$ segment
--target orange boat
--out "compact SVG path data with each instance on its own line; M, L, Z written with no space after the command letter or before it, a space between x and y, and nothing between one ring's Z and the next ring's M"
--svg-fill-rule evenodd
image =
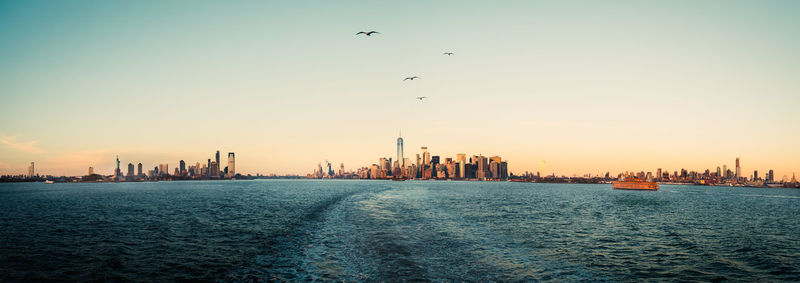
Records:
M612 183L613 189L622 190L651 190L653 191L658 190L659 186L658 183L639 179L626 179L622 181L616 181Z

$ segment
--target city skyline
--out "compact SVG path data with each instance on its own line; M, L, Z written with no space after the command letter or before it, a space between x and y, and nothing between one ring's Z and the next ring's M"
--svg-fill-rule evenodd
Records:
M600 170L596 172L566 173L561 173L547 169L544 160L537 168L531 169L527 169L519 171L509 170L509 173L519 174L525 172L536 172L545 175L553 175L561 177L572 177L601 176L605 173L612 173L612 175L621 174L625 172L648 172L654 170L661 171L663 167L651 168L630 168L618 170ZM734 157L734 165L730 167L724 162L716 166L718 172L730 172L731 177L740 178L750 178L757 177L758 168L746 169L740 165L741 157ZM778 174L770 167L764 167L762 172L770 172L774 179L779 181L784 179L788 180L794 177L797 173L791 172L788 174ZM128 171L122 169L119 159L119 155L116 155L116 162L111 162L112 166L111 173L108 174L98 171L101 175L113 175L118 171L122 176L126 176ZM30 165L18 172L0 172L0 175L6 175L10 176L19 175L31 176L34 169L34 162L30 162ZM212 158L208 158L208 163L203 165L203 167L221 166L220 153L218 149ZM683 171L689 171L702 172L702 170L713 170L714 166L702 168L696 168L685 166L674 167L674 172ZM303 173L283 173L283 174L272 172L248 172L242 175L279 175L296 176L303 175ZM397 141L396 156L404 156L403 137L398 135ZM229 168L232 164L236 175L235 159L234 152L229 152L226 163ZM66 176L82 176L82 174L54 174L50 172L45 168L41 175ZM160 163L154 163L157 169L160 166L168 166L171 162L164 162ZM422 146L420 154L428 154L428 146ZM142 175L142 162L138 163L138 175ZM95 166L93 165L88 167L88 175L91 175L94 170ZM400 167L405 167L405 163L408 158L402 158ZM184 159L175 163L181 164L181 172L183 169ZM357 166L352 168L348 167L352 172L359 169ZM465 155L462 153L455 153L451 156L460 156ZM128 165L129 171L134 164L130 163ZM341 164L343 170L345 169L343 161ZM747 172L753 172L749 177ZM666 174L671 170L664 170ZM444 152L449 152L452 150L444 150ZM113 168L114 163L118 168ZM35 175L39 174L38 168ZM429 154L428 156L422 158L430 158Z
M727 163L722 163L716 167L717 176L721 173L730 173L731 177L736 178L758 178L758 169L751 169L751 171L742 171L744 170L740 163L741 157L735 157L732 167L728 167ZM603 176L603 169L597 172L569 173L561 173L550 170L546 170L546 162L542 161L539 165L538 169L517 171L508 170L508 173L513 174L530 173L534 172L544 175L552 175L560 177L576 177ZM610 170L605 170L606 174L610 173L613 175L623 174L629 172L649 172L656 169L656 176L661 176L662 167L655 168L630 168L618 171ZM128 171L123 170L120 163L119 155L116 155L116 161L111 164L116 164L116 168L111 168L112 172L109 174L104 174L100 171L100 175L112 175L119 174L126 177L133 168L134 164L128 163ZM401 158L395 160L401 162L400 167L405 167L408 158L402 158L404 155L404 141L401 133L397 139L396 156ZM788 174L776 174L774 169L766 168L761 172L767 172L775 181L790 180L794 178L796 174L794 171ZM33 174L35 162L31 162L22 172L14 172L6 173L0 172L0 175L14 176L19 175L31 176L38 175L39 171ZM203 165L203 171L206 167L211 168L217 168L221 165L220 152L218 149L212 158L208 158L208 163ZM680 168L671 168L676 172L695 172L702 173L702 169L708 171L713 169L713 166L703 169L684 166L680 166ZM280 174L273 172L249 172L242 175L276 175L297 176L304 175L301 173L286 173ZM229 152L225 169L234 168L233 174L236 174L235 156L233 152ZM427 146L422 146L420 154L417 154L417 158L430 159L430 155ZM49 173L45 168L45 173L40 175L67 176L85 176L81 174L55 174ZM167 167L171 163L166 162L162 163L156 163L156 172L160 166ZM184 169L184 160L177 161L181 173ZM137 176L142 175L142 162L138 163L138 171ZM91 175L94 171L95 166L89 166L87 175ZM451 155L461 158L466 155L463 153L456 153ZM346 172L354 172L365 167L358 168L357 166ZM340 170L345 171L345 166L342 161ZM671 170L664 170L664 173L669 173ZM332 164L326 159L329 167ZM753 172L748 177L747 172ZM391 162L393 158L389 158L388 161ZM194 167L199 167L199 163ZM150 173L144 175L150 176Z
M321 162L313 172L305 176L309 178L374 179L406 180L411 179L447 179L470 180L507 180L510 175L507 161L503 161L500 156L484 156L480 154L470 156L467 163L466 154L462 153L457 154L455 159L446 156L432 155L426 146L420 147L421 152L416 155L415 162L404 156L404 142L401 132L397 139L397 150L394 158L379 157L378 162L367 166L361 166L349 171L345 169L344 163L340 163L340 169L337 174L332 168L332 164L326 159L324 168Z
M432 155L427 146L420 147L420 152L416 154L416 162L404 157L403 139L401 133L397 139L397 151L394 159L383 157L378 158L378 162L367 166L356 166L348 170L342 162L338 172L333 170L332 163L327 159L324 163L319 163L312 173L306 174L306 178L327 179L404 179L475 180L479 181L492 180L527 180L551 177L561 179L554 182L561 182L565 178L601 179L605 181L634 177L658 182L691 183L703 185L730 185L761 186L797 183L796 174L776 176L774 169L765 169L760 176L758 169L751 170L752 174L743 173L740 157L735 157L735 167L728 168L726 164L718 165L714 171L712 167L704 169L682 167L678 168L634 169L614 172L577 174L570 175L544 172L546 162L543 162L538 171L514 171L509 169L508 160L502 159L499 155L485 156L481 153L469 156L464 153L457 153L455 159L447 156Z
M224 147L240 155L237 173L306 174L310 165L327 159L346 164L372 164L374 155L395 156L396 147L385 141L402 127L405 150L428 146L444 157L463 152L491 152L513 161L512 172L541 171L566 175L666 168L702 170L724 165L735 168L731 157L742 157L742 175L773 169L777 178L800 172L800 115L795 115L800 103L800 64L794 52L800 41L793 28L800 25L797 1L730 1L641 3L621 2L540 2L384 3L358 2L326 3L242 3L238 4L137 2L101 6L87 0L60 3L0 2L0 27L0 54L0 174L25 174L33 161L37 172L56 175L82 175L90 165L98 172L113 172L115 154L146 164L174 164L178 160L206 160L205 149ZM370 37L353 35L361 30L377 30L381 33ZM420 80L401 82L407 76L420 76Z

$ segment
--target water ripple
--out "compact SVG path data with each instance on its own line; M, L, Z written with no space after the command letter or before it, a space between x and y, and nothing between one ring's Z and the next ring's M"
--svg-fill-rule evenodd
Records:
M304 181L171 182L103 184L0 184L0 281L205 281L260 282L271 281L481 281L596 281L800 281L800 190L679 186L663 186L659 192L614 191L605 185L591 185L452 182Z

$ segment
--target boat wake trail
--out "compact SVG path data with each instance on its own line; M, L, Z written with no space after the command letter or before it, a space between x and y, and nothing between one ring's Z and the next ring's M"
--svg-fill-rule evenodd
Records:
M379 281L389 279L447 281L518 281L522 280L559 281L577 281L588 278L598 280L580 266L539 257L536 251L501 235L491 228L466 218L440 205L438 196L422 186L400 188L385 188L380 190L348 194L321 208L314 217L290 236L281 240L278 260L268 260L275 255L264 255L256 259L266 271L265 279L310 280Z

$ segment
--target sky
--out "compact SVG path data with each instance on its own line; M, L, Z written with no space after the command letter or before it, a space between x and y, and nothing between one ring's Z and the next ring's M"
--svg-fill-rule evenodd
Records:
M435 155L454 158L456 153L501 155L513 173L534 172L563 175L631 171L715 170L717 166L733 167L736 156L742 159L743 172L775 170L777 178L800 171L800 33L800 1L124 1L75 1L0 1L0 174L21 174L32 161L40 174L83 175L91 165L97 173L112 174L116 154L123 164L141 162L147 169L166 162L173 168L181 159L190 164L212 158L216 150L236 153L237 171L244 173L307 174L325 159L351 169L376 163L379 157L394 157L397 136L402 130L406 157L413 159L424 145ZM368 37L354 33L371 29L381 33ZM417 75L421 79L403 82L404 77Z

